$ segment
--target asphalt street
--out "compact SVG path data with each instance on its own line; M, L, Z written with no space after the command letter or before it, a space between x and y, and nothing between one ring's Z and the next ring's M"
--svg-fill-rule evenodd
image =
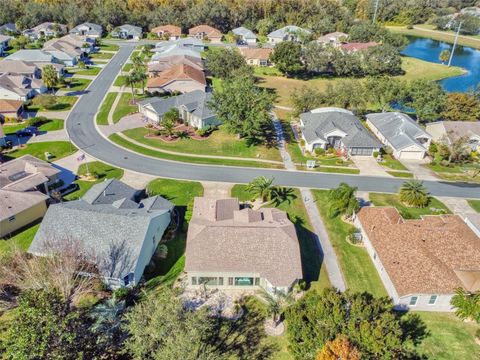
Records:
M100 134L95 125L95 116L109 88L134 49L136 44L122 44L119 51L91 84L84 95L83 94L67 118L66 127L70 140L80 149L95 158L115 166L134 171L162 177L191 180L228 182L233 183L247 183L257 176L264 176L275 179L275 183L286 186L326 189L336 187L340 182L345 182L363 191L388 192L397 192L400 186L405 180L400 179L312 172L222 166L200 165L156 159L132 152L119 147L109 141ZM480 185L439 181L425 181L424 184L432 195L439 196L470 198L480 198Z

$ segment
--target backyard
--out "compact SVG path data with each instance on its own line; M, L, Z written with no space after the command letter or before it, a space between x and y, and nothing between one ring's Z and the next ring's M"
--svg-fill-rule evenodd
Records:
M45 153L48 152L54 156L47 161L54 161L64 157L72 154L77 151L74 145L67 141L52 141L50 142L42 142L27 144L21 147L5 153L3 154L7 157L17 158L27 154L29 154L43 160L48 160L45 157Z
M17 248L23 251L27 251L41 223L37 222L30 225L0 240L0 256L16 248Z

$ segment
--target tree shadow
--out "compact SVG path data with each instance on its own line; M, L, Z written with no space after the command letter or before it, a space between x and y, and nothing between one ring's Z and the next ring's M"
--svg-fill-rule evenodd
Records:
M401 323L401 327L403 331L403 341L406 341L410 339L415 346L419 345L423 340L431 335L430 331L428 330L427 326L423 321L418 314L413 313L409 312L397 312L397 316Z

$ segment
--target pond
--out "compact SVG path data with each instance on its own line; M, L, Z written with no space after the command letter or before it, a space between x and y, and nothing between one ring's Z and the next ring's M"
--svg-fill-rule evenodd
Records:
M473 48L457 45L452 62L453 66L461 67L468 71L466 74L460 76L448 78L440 81L445 90L451 92L465 92L471 88L474 88L480 84L480 51ZM439 56L443 50L451 50L453 45L448 43L431 39L413 37L409 36L410 43L405 48L401 54L408 56L431 62L440 63Z

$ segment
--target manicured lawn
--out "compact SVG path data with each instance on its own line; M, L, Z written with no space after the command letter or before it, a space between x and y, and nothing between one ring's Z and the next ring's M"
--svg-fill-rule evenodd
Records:
M122 71L127 72L128 72L133 68L133 64L131 63L127 63L127 65L126 63L122 69Z
M101 52L97 53L94 53L89 56L92 59L110 59L115 55L112 53L108 53Z
M186 207L194 198L203 196L203 185L199 182L186 181L167 179L157 179L150 182L147 186L147 191L150 196L159 195L167 199L179 207Z
M468 200L469 205L477 212L480 213L480 200Z
M429 359L442 360L458 359L467 360L478 360L480 353L480 347L475 343L474 338L475 331L480 328L479 326L472 323L466 323L456 318L454 314L449 313L427 312L416 312L425 323L430 334L424 340L417 348L421 354L427 355Z
M138 128L125 131L124 134L133 139L144 144L161 149L190 154L209 155L237 157L265 159L278 161L282 160L279 152L276 147L257 146L248 146L244 139L238 139L237 136L228 132L225 127L221 126L218 130L214 131L206 140L182 139L168 143L162 140L153 138L144 138L150 131L145 128Z
M9 152L5 154L6 156L16 158L20 157L24 155L29 154L45 161L45 152L49 152L54 156L48 161L54 161L69 155L73 154L77 150L74 145L67 141L53 141L51 142L45 142L26 144L26 146Z
M395 207L399 211L403 218L408 219L419 219L423 215L428 215L449 214L450 210L440 201L432 196L428 207L424 208L418 208L408 207L401 203L399 199L398 195L394 194L370 193L369 197L371 202L376 206L391 206Z
M86 89L91 82L91 80L87 79L75 78L71 78L66 80L65 84L64 84L58 88L65 91L81 91Z
M259 76L267 75L270 76L282 76L282 73L275 67L267 67L253 66L254 71L254 75Z
M6 238L0 239L0 255L12 250L12 249L17 248L22 249L20 250L26 251L30 245L40 225L41 224L37 223L25 228L18 232L8 236Z
M287 143L287 150L295 164L300 165L305 165L308 160L315 160L319 165L334 166L340 166L347 167L353 163L350 161L346 161L335 155L330 155L312 156L307 153L304 155L299 147L296 142Z
M35 105L33 104L28 106L28 110L31 111L66 111L71 109L77 100L78 98L74 96L58 96L57 99L57 103L54 105L50 107L46 108L40 105Z
M132 143L116 134L112 134L109 139L121 146L131 150L145 155L168 160L192 163L202 164L225 165L237 166L252 167L275 168L283 168L283 166L270 163L266 163L244 160L233 160L209 158L183 156L168 154L163 152L145 148Z
M472 166L467 164L465 165L456 165L451 167L443 166L438 163L433 165L431 164L425 165L429 168L436 173L436 175L442 179L452 181L460 181L465 182L480 183L480 176L473 177L472 173L469 173L469 169L472 169Z
M383 155L383 161L378 163L382 166L393 170L395 170L408 171L408 170L399 160L395 159L390 155Z
M125 75L119 75L115 80L113 85L118 87L127 86L127 76ZM135 89L140 89L142 88L142 84L140 83L136 83L134 86Z
M328 199L328 191L324 190L312 190L318 208L328 233L330 241L335 251L348 288L353 291L366 291L371 293L376 296L386 296L387 294L382 282L366 250L362 247L352 245L346 241L346 237L355 227L345 222L339 217L331 218L327 215Z
M92 162L88 162L86 165L85 163L80 165L78 171L78 175L85 175L87 172L87 164L90 174L95 174L98 180L94 181L76 180L76 182L79 186L79 190L76 191L69 194L64 197L65 200L76 200L80 198L95 184L103 181L110 178L121 179L124 173L123 169L117 168L104 163L97 161Z
M60 119L49 119L48 122L47 122L43 124L38 127L39 131L43 132L54 131L63 129L64 125L64 121ZM22 123L18 123L13 125L9 125L8 123L3 125L3 129L6 135L15 134L15 132L24 128L28 125L27 124L26 121Z
M108 125L108 115L115 99L118 93L114 92L112 92L107 94L96 116L96 120L97 124L102 125Z
M119 101L112 116L114 123L116 123L123 117L127 115L135 112L138 111L138 106L135 104L130 104L132 97L130 93L122 93Z
M395 177L400 178L413 178L413 174L411 172L395 171L385 171L389 174Z
M86 69L82 69L74 72L75 75L98 75L98 73L102 70L100 69L102 68L93 66Z
M110 44L101 44L100 47L101 50L112 51L117 51L119 50L119 46L118 45Z

